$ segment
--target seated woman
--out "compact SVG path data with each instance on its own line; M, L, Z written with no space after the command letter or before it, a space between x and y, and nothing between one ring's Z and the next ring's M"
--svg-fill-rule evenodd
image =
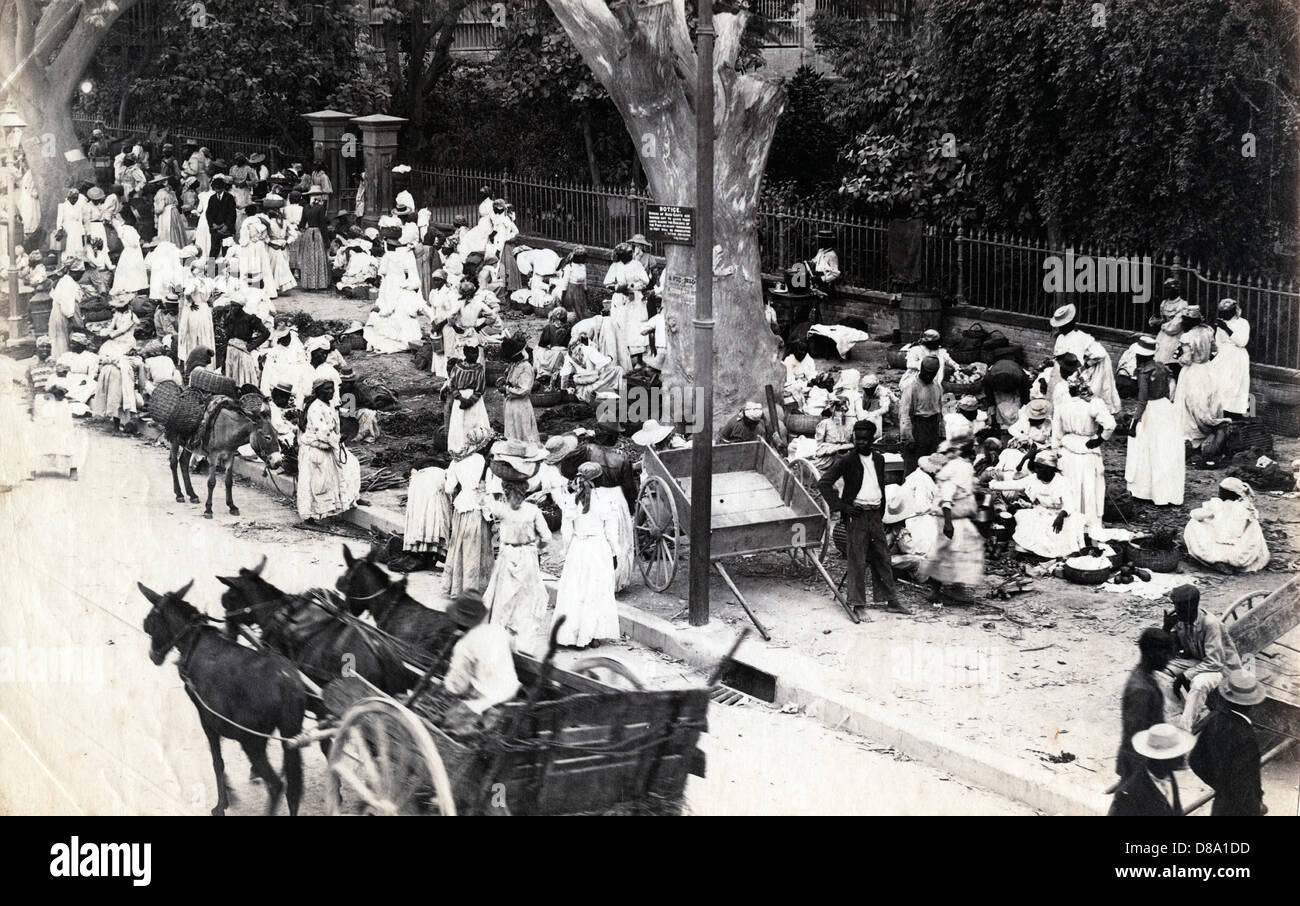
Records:
M105 334L108 338L98 350L101 362L96 393L92 402L92 414L97 418L111 418L116 428L133 433L135 417L138 411L135 362L130 355L136 343L134 332L140 322L129 306L133 295L120 293L111 297L110 302L114 312Z
M533 354L533 361L536 372L536 380L540 387L550 386L551 382L558 377L565 360L566 350L570 340L570 329L567 324L567 311L562 308L555 308L549 313L547 325L543 327Z
M1044 450L1037 453L1029 466L1030 474L1022 478L989 482L990 489L996 491L1020 491L1029 505L1016 511L1013 539L1018 548L1046 559L1065 558L1086 546L1085 532L1088 522L1081 514L1069 514L1062 505L1069 492L1068 483L1060 474L1058 454L1051 450Z
M816 363L804 342L797 340L790 343L788 347L789 353L782 362L786 375L784 387L785 394L795 405L800 412L815 414L808 406L808 395L810 383L818 374Z
M907 475L902 484L885 486L886 510L882 518L894 552L891 559L895 569L911 569L930 556L937 540L942 521L938 515L939 495L935 477L944 464L944 457L933 454L920 457L915 470Z
M562 387L568 387L578 398L594 406L597 394L601 392L618 392L623 380L624 371L613 359L581 340L575 340L569 347L568 355L560 373Z
M1230 477L1220 482L1219 495L1191 512L1189 522L1183 534L1189 556L1206 565L1226 573L1259 571L1268 564L1270 556L1254 503L1254 492L1243 480Z

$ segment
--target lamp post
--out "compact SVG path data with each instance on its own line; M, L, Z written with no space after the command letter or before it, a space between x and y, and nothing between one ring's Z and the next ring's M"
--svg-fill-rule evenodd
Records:
M19 267L16 259L17 237L17 180L18 174L17 153L21 143L22 131L27 125L15 109L7 107L0 114L0 130L4 138L7 206L7 225L8 289L9 299L8 320L16 329L10 331L13 336L17 337L16 322L19 318Z
M702 0L698 3L696 114L697 143L696 204L698 213L695 251L696 267L696 309L693 321L695 378L703 387L704 412L695 414L703 428L693 436L689 578L689 623L695 626L707 625L710 613L713 408L713 306L714 100L713 65L714 45L713 0Z

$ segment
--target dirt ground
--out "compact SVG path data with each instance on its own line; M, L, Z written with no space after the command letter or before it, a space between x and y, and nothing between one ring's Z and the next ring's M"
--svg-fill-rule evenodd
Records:
M1022 563L1011 557L989 559L981 602L971 607L932 607L918 586L903 583L904 596L917 610L912 618L873 612L873 622L853 626L816 573L794 566L785 553L745 557L727 565L747 601L772 634L771 646L793 649L813 659L843 690L882 702L900 714L921 718L1022 758L1035 760L1073 783L1100 790L1111 784L1118 731L1118 696L1126 675L1136 661L1136 637L1145 626L1158 625L1168 602L1077 585L1052 577L1037 579L1029 591L1002 602L987 593L998 580L1020 573ZM400 406L380 419L396 428L377 443L357 449L364 464L384 465L406 476L412 458L430 452L418 420L438 408L437 379L414 369L411 355L348 355L360 376L381 376L399 396ZM1221 614L1243 593L1280 586L1300 565L1300 511L1296 495L1261 493L1256 499L1273 557L1267 569L1251 576L1231 577L1206 572L1184 558L1178 569L1181 579L1200 586L1206 606ZM1163 525L1182 531L1191 510L1213 495L1226 469L1202 470L1188 464L1186 502L1180 507L1130 509L1113 527L1150 531ZM686 610L686 555L684 551L673 586L660 595L635 582L621 597L632 604L684 626ZM317 318L364 318L370 305L325 294L297 293L282 300L281 311L301 310ZM886 344L870 342L862 361L819 361L819 368L846 367L875 370L895 394L902 371L886 367ZM714 618L741 628L749 621L722 580L715 577L711 596ZM1104 446L1109 494L1122 492L1125 441L1117 438ZM1290 814L1295 812L1295 754L1271 764L1272 785L1291 792ZM367 495L372 503L401 510L405 484ZM1285 464L1300 455L1300 440L1276 437L1273 458ZM535 338L543 321L530 317L510 324ZM832 545L827 568L838 581L845 566ZM500 395L490 388L487 405L494 422L500 424ZM550 550L547 564L557 572L563 562ZM886 425L885 441L896 440L896 426Z

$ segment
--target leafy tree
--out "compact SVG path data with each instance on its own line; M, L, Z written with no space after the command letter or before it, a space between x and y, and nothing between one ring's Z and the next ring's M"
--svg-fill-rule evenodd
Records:
M787 105L777 125L765 178L765 193L770 201L795 202L833 202L840 186L843 170L839 158L847 138L838 112L840 107L839 91L829 78L808 66L802 66L786 81Z

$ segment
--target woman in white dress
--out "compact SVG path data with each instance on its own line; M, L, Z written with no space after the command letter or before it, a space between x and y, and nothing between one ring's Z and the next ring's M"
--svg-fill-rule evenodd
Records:
M540 508L526 500L527 488L524 482L502 479L503 498L490 504L499 528L500 547L484 597L484 603L489 611L489 622L502 627L512 634L516 650L539 656L544 656L548 640L549 596L541 575L539 556L540 547L551 539L551 533Z
M298 284L291 267L288 251L289 245L296 237L296 227L289 224L276 205L284 202L279 196L269 195L263 200L269 211L266 217L268 237L267 243L271 266L271 281L277 295L287 293L296 288Z
M200 274L192 273L185 285L183 298L178 311L178 360L185 361L193 350L201 347L212 349L216 348L212 311L209 301L211 294L211 281Z
M1219 495L1192 511L1183 535L1189 556L1225 573L1258 571L1268 564L1270 556L1254 502L1254 493L1246 483L1236 478L1225 478L1220 484Z
M1100 528L1105 504L1105 475L1101 444L1112 436L1116 424L1104 402L1092 398L1090 385L1079 375L1074 375L1068 386L1068 395L1055 409L1053 415L1053 440L1060 453L1060 470L1069 487L1064 504L1067 511L1085 516L1092 528Z
M335 516L350 508L351 504L345 497L345 484L342 473L343 460L350 457L342 443L339 419L332 401L334 386L327 380L322 380L312 387L314 396L307 409L304 429L299 437L299 470L297 486L297 507L300 518L307 522Z
M198 202L196 210L197 216L197 224L195 230L195 244L202 258L206 258L212 255L212 237L206 216L206 212L209 201L214 193L211 189L206 188L198 193Z
M1215 339L1217 353L1210 364L1217 379L1224 414L1245 415L1249 408L1250 374L1250 357L1246 348L1250 339L1250 323L1241 315L1238 303L1232 299L1223 299L1218 306Z
M150 285L139 234L134 227L124 224L117 229L124 248L118 259L113 282L110 290L111 294L141 292L147 290Z
M444 567L444 593L452 597L464 591L485 588L490 579L493 563L492 540L486 485L488 474L488 460L481 451L494 440L490 429L479 429L468 436L447 470L445 490L452 503L451 539Z
M379 269L381 280L379 294L364 327L364 337L370 351L385 354L406 352L412 344L419 344L423 338L423 329L419 319L421 314L433 320L433 312L420 295L420 282L413 255L409 247L390 248L380 261Z
M446 272L440 268L431 274L431 289L429 295L429 316L432 322L431 329L433 335L440 338L442 342L442 353L434 349L431 358L431 371L437 377L448 378L448 356L457 348L457 335L450 322L452 318L458 314L461 308L459 292L456 288L448 285Z
M558 644L570 647L584 647L603 640L616 640L621 636L615 593L615 552L618 543L615 528L593 501L593 481L601 475L600 464L584 462L566 489L555 493L563 513L562 534L566 550L563 570L557 591L555 619L566 618L558 634Z
M154 195L154 209L157 235L160 241L169 241L178 248L187 244L187 237L176 194L169 185L164 184Z
M649 276L642 265L633 259L633 246L621 242L614 250L615 258L604 278L604 284L613 289L610 305L609 325L612 329L612 337L603 337L606 354L611 355L625 372L632 368L632 356L642 354L649 346L643 334L632 335L633 326L639 327L648 317L642 291L649 285Z
M444 552L451 535L451 503L446 490L447 470L434 466L412 471L409 478L402 549L413 556L412 568L431 568L438 551Z
M1046 559L1067 557L1084 548L1086 543L1087 520L1078 514L1067 512L1064 503L1069 493L1068 482L1059 473L1059 456L1055 450L1039 451L1029 466L1029 474L1020 478L989 482L991 491L1018 491L1030 505L1016 510L1013 540L1018 548Z
M1168 368L1156 362L1157 340L1152 336L1144 336L1137 342L1135 375L1138 385L1137 406L1130 425L1125 465L1125 480L1130 496L1159 505L1182 505L1184 498L1186 466L1181 415L1173 400L1173 384Z
M1051 325L1058 330L1053 353L1055 358L1067 353L1073 353L1081 363L1080 372L1089 385L1094 397L1103 403L1112 414L1120 412L1121 403L1114 377L1114 371L1109 353L1091 334L1078 327L1076 305L1067 305L1057 309L1050 321Z
M184 282L187 276L187 270L181 265L180 248L160 235L145 259L146 266L149 273L149 299L160 302Z

